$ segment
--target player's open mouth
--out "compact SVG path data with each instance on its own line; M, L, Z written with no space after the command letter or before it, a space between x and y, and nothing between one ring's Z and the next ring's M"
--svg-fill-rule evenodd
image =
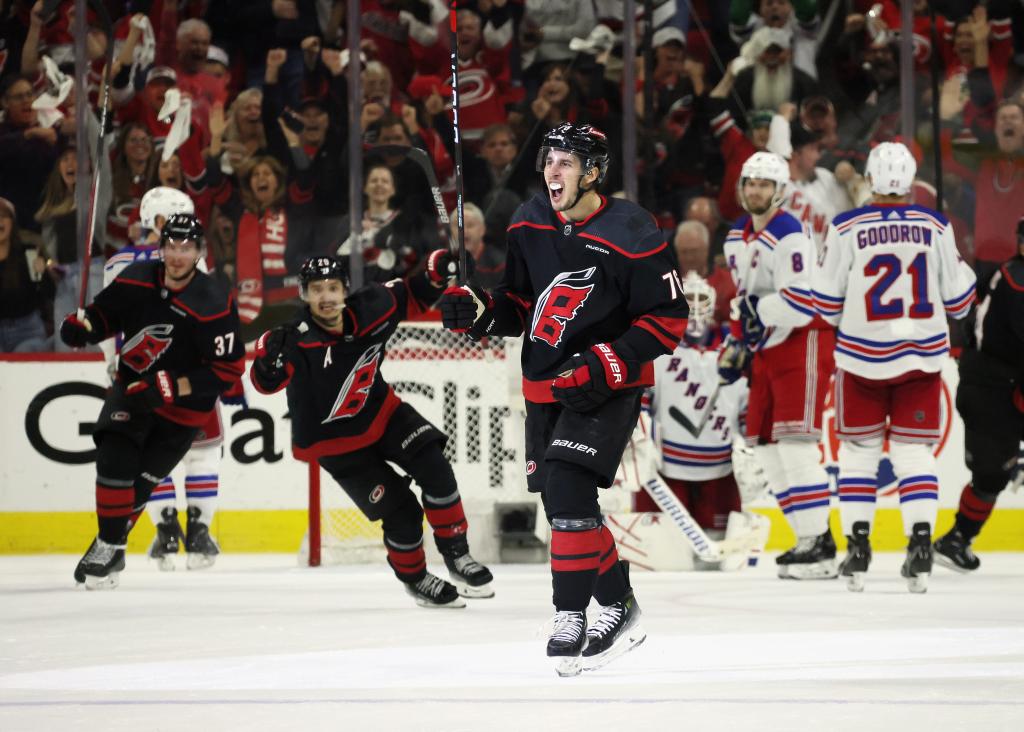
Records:
M549 183L549 195L552 203L558 203L564 194L564 189L563 184L556 182Z

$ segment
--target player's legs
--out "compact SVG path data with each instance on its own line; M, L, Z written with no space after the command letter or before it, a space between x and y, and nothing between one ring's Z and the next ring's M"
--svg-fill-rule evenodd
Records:
M210 528L217 504L219 485L219 472L222 454L221 444L200 446L192 446L184 458L186 472L185 483L187 506L187 518L186 549L189 569L201 569L211 566L220 552L219 546L210 534Z
M867 380L837 369L835 381L836 434L840 441L838 458L839 466L838 488L843 535L853 536L856 523L866 523L869 534L876 507L877 477L878 465L881 459L887 418L889 414L891 390L888 383Z
M938 485L933 445L938 442L940 435L941 376L937 373L932 374L914 373L901 378L901 382L891 385L890 438L890 457L899 488L900 503L905 535L909 537L913 535L918 524L925 524L929 532L933 532L938 503Z
M155 528L156 532L148 554L150 558L156 560L161 571L170 571L174 569L173 555L178 553L184 533L179 522L176 501L175 485L170 475L155 486L146 505L146 510Z

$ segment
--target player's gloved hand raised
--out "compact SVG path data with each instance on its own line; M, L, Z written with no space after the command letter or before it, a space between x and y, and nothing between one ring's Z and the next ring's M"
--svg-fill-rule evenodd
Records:
M587 412L599 407L612 397L615 391L626 387L628 382L626 362L619 356L609 344L602 343L594 346L581 354L577 354L560 366L559 375L552 381L552 393L556 400L565 406L577 412Z
M751 352L745 343L729 334L724 344L718 359L718 371L720 383L731 384L738 380L744 373L751 359Z
M81 348L91 343L99 342L88 316L84 315L80 318L73 312L65 317L60 326L60 338L67 345L76 348Z
M301 329L291 325L282 325L265 332L258 340L256 346L256 359L265 370L272 371L281 371L294 353L301 336Z
M766 329L757 312L756 307L758 298L754 295L738 299L738 317L742 330L743 339L748 347L754 348L760 344L764 338Z
M461 286L450 287L444 291L439 301L439 306L444 327L455 332L465 332L473 341L489 335L494 325L493 301L489 294L477 285L469 284Z
M173 404L178 396L178 388L177 379L171 374L164 369L148 375L128 385L125 390L126 395L136 408L148 411Z
M446 248L433 250L428 256L426 262L426 272L429 279L434 285L439 287L447 283L449 279L458 275L458 256Z

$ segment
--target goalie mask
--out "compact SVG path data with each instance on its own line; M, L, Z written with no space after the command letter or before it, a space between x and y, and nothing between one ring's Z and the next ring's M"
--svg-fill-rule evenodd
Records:
M872 192L876 194L904 196L910 193L917 168L916 161L907 147L901 143L883 142L871 150L866 165L865 173Z
M766 152L757 152L750 156L743 164L737 186L737 198L744 210L751 212L747 204L743 191L744 182L749 179L767 180L775 183L775 191L769 204L769 208L778 208L782 203L785 197L787 185L790 179L790 172L788 163L780 156L774 153Z
M587 190L597 190L606 176L610 159L607 135L591 125L578 125L566 122L559 125L545 134L536 161L536 171L543 173L548 153L552 150L561 150L569 152L576 156L581 162L581 173L576 198L568 208L573 208ZM594 167L599 171L591 188L584 190L582 186L582 180Z
M712 325L716 302L716 292L712 286L695 271L690 270L683 279L683 294L689 308L686 335L694 339L702 339Z
M349 289L349 279L347 262L341 258L330 256L316 256L308 259L304 262L300 270L300 286L303 299L306 297L309 283L313 281L336 279L341 281L346 291Z
M147 191L140 202L140 224L145 231L158 231L157 217L163 218L165 224L176 213L194 214L194 204L191 198L182 191L164 186L158 186Z

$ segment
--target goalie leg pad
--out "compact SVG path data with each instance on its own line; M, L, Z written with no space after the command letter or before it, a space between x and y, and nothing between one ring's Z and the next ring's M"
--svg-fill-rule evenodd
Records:
M853 525L858 522L867 522L870 528L875 512L876 502L878 466L882 456L883 444L881 436L872 439L854 441L848 440L841 441L838 452L839 474L838 486L840 511L843 535L853 536Z
M890 444L890 456L895 474L898 480L900 503L905 535L909 537L913 534L914 524L925 523L933 534L938 504L938 484L936 474L936 461L930 445L917 443L906 443L893 440Z

